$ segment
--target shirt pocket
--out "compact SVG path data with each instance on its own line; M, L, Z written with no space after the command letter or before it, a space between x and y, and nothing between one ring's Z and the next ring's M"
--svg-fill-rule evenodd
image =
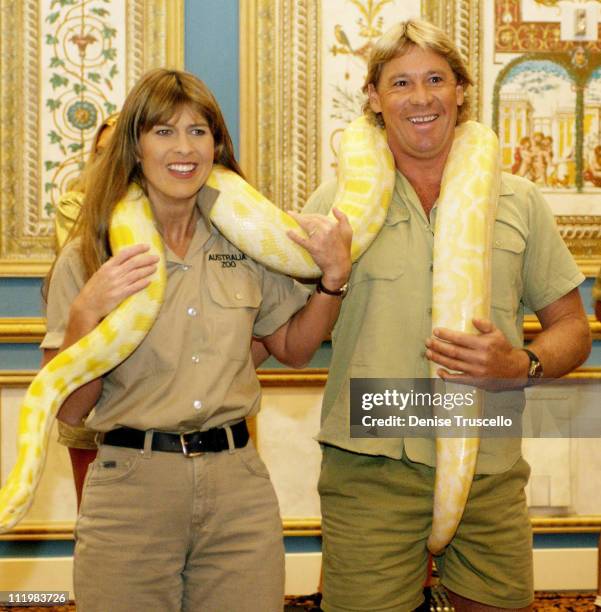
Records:
M397 279L405 272L407 244L409 232L409 212L405 209L395 205L390 211L380 231L370 246L354 265L352 274L349 283L349 290L360 283L367 281L384 281Z
M508 223L497 220L494 227L492 251L492 289L491 304L493 308L513 313L517 313L523 289L523 277L522 273L524 253L526 246L526 241L520 232Z
M215 342L222 347L221 351L229 358L241 360L249 358L250 344L254 322L257 316L262 300L262 294L258 279L248 270L242 269L231 272L226 276L214 279L209 284L209 298L207 302L208 314L212 323L211 327Z

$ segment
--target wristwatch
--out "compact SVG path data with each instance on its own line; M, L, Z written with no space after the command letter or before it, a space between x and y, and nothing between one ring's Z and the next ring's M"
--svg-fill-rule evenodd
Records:
M320 278L317 283L316 288L316 293L323 293L329 295L343 298L346 294L348 290L348 283L345 283L343 286L336 290L331 290L325 287L322 283L322 279Z
M531 384L538 379L543 378L543 367L538 357L533 352L529 350L524 348L524 352L528 355L530 361L528 371L528 384Z

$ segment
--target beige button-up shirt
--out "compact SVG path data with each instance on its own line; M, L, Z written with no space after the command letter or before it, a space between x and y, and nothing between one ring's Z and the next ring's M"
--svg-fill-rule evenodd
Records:
M250 354L251 337L264 337L274 332L305 304L309 294L308 290L288 277L271 271L247 257L223 237L207 217L218 193L205 186L200 192L197 203L202 214L186 256L182 259L166 248L168 278L164 302L159 315L147 336L133 354L103 378L102 394L94 410L86 421L86 426L97 431L107 431L120 426L177 432L221 426L257 413L260 405L260 388ZM67 245L57 261L50 285L47 314L47 333L42 343L42 348L59 348L63 341L70 305L86 281L76 242Z
M429 377L429 363L425 356L425 341L431 334L433 248L436 204L427 218L413 187L401 173L397 172L394 195L383 227L370 247L354 265L349 283L349 290L332 336L334 350L323 402L322 425L318 441L355 452L400 458L404 449L411 460L434 466L436 460L434 440L419 438L350 438L350 378L392 378L409 379ZM494 234L492 265L492 320L514 346L523 347L523 317L525 308L537 311L552 303L579 285L584 279L558 232L550 209L532 183L519 177L503 173ZM484 438L481 443L476 469L478 473L497 473L509 469L521 454L520 439L500 438ZM326 213L332 205L336 189L335 180L323 184L314 194L303 211ZM504 395L520 410L523 404L522 391Z

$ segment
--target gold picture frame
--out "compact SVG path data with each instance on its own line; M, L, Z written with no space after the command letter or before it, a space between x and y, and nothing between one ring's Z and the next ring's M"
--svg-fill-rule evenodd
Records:
M66 185L66 178L60 185L44 173L60 171L66 157L71 157L73 173L78 171L94 131L102 115L110 114L121 100L107 94L118 81L124 94L145 70L159 66L184 67L184 0L135 0L109 5L94 0L65 5L34 0L0 0L0 50L3 60L0 76L0 217L0 276L44 276L54 256L54 234L49 194ZM48 115L56 115L58 124L81 127L66 133L58 128L49 131L43 124ZM79 77L75 74L75 64L89 50L97 54L85 63L81 59ZM45 153L50 145L58 146L60 155L53 160L46 158ZM86 100L86 90L97 99L93 105ZM123 13L111 20L111 11Z

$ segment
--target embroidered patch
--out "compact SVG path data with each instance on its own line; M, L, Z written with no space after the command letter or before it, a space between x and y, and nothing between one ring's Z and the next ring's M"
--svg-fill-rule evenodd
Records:
M223 268L236 267L236 261L239 261L247 259L246 255L242 253L232 254L228 253L224 253L218 254L211 253L208 257L208 261L216 261L221 262Z

